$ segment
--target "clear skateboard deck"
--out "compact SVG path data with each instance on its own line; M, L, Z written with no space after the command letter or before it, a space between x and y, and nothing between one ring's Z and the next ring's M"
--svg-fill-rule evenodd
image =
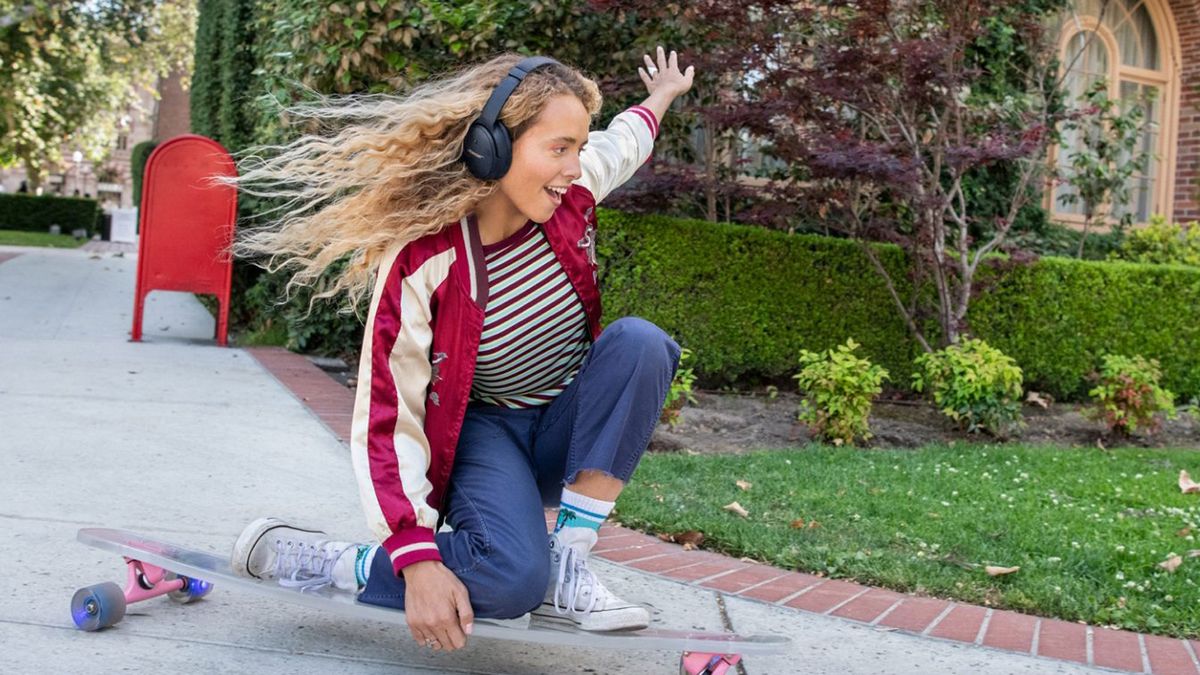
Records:
M184 603L207 596L215 583L273 597L280 600L348 616L407 626L403 611L360 603L350 594L328 588L304 592L268 581L235 576L227 558L117 529L86 528L78 531L78 542L125 557L129 574L124 590L112 581L79 589L72 600L72 618L79 629L91 631L110 626L122 620L127 604L163 595ZM682 652L680 673L722 675L745 655L783 653L791 641L786 637L766 634L748 635L648 628L636 631L602 633L582 631L574 627L526 619L506 621L476 619L472 637L561 646L631 650L656 650Z

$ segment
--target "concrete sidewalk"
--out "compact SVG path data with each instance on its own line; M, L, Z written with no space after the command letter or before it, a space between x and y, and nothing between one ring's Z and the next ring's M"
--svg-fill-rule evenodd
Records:
M69 600L75 588L107 580L124 582L124 567L119 558L75 543L75 530L86 525L125 528L223 553L247 521L268 513L293 518L343 537L367 538L346 448L318 418L246 351L213 346L213 319L190 294L156 293L148 298L144 344L128 343L136 257L1 247L0 277L0 518L8 539L0 555L0 643L9 647L0 658L2 672L290 672L676 673L678 653L557 650L516 643L478 640L455 654L427 653L392 628L274 604L255 596L217 589L204 601L184 607L160 598L132 606L124 621L113 629L89 634L75 630L68 615ZM784 633L795 639L790 655L747 659L745 673L1077 673L1110 671L903 633L733 597L600 560L597 571L619 594L651 604L661 627Z

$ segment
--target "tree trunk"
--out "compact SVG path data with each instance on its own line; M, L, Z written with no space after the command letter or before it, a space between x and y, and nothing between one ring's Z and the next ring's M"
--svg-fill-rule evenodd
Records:
M27 186L29 194L36 194L37 190L41 185L42 181L42 173L40 164L28 158L23 161L25 170Z
M705 123L705 136L706 140L704 156L705 160L706 192L706 219L710 222L717 222L718 218L717 209L716 178L716 169L717 155L716 148L717 142L712 123Z
M1085 215L1083 230L1080 240L1077 255L1077 259L1082 259L1084 254L1085 244L1088 235L1091 219L1092 221L1092 214L1089 210Z

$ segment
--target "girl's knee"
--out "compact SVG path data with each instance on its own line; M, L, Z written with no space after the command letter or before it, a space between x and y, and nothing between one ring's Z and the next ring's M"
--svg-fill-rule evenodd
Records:
M520 562L521 566L510 571L497 586L487 589L485 595L472 603L477 614L482 617L501 619L517 618L539 606L544 598L549 581L550 572L548 554L543 550L537 559L528 558Z
M668 358L673 365L677 364L680 353L680 347L667 333L653 323L642 318L630 316L618 319L604 329L600 337L612 334L610 338L622 343L622 352L631 347L638 349L645 355L661 354Z

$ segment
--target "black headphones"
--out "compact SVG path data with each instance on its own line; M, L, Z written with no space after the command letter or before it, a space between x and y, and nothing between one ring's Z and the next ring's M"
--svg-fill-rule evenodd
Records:
M528 73L539 67L559 63L551 57L526 57L512 68L504 79L496 86L478 118L471 123L466 135L461 158L472 175L482 180L498 180L506 174L512 162L512 138L509 130L499 119L499 115L508 98Z

